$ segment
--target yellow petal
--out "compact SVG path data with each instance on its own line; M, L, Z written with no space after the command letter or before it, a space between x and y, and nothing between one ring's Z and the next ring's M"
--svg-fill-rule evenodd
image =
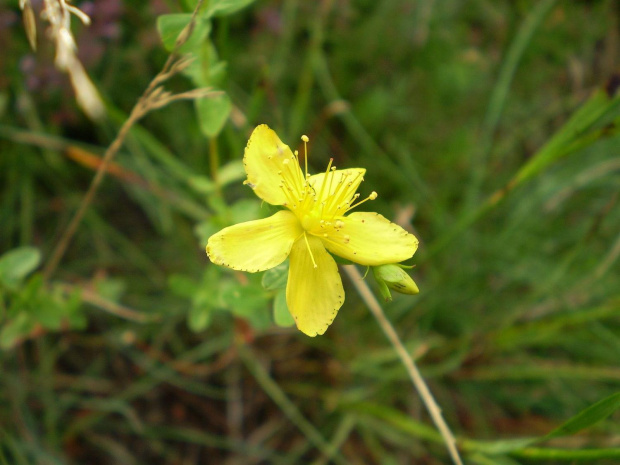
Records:
M289 274L286 292L287 304L299 330L311 337L323 334L334 319L344 300L344 291L336 263L318 238L307 234L307 241L302 237L295 242L290 254L290 261ZM308 246L312 253L311 257Z
M341 200L337 203L345 202L351 199L356 192L363 179L366 170L362 168L352 168L340 170L330 171L329 174L321 173L310 177L309 182L313 187L320 203L337 192L337 197ZM322 184L326 184L324 188Z
M282 210L267 218L242 223L225 228L209 238L206 251L212 262L221 265L237 270L251 272L263 271L276 266L286 259L296 238L303 234L298 220L292 212Z
M343 226L337 231L331 231L327 238L320 236L328 250L337 255L362 265L373 266L400 262L410 258L418 248L418 241L416 237L377 213L363 212L357 212L341 219Z
M246 147L243 161L247 175L246 184L252 188L258 197L273 205L283 205L293 199L300 199L299 193L303 187L304 178L297 159L293 154L288 146L281 141L275 132L266 125L259 125L253 132ZM285 189L290 192L290 196L286 196Z

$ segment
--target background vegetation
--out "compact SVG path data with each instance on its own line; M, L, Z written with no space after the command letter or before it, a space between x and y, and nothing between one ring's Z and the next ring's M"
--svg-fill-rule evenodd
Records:
M339 168L362 166L369 170L361 194L380 193L372 208L415 232L421 242L412 273L422 292L417 297L399 296L384 309L420 367L456 436L467 464L618 463L620 456L619 395L620 361L620 133L620 7L615 0L563 1L279 0L209 2L190 48L202 72L173 78L165 86L175 93L211 85L227 93L206 103L178 102L150 114L131 130L58 268L41 274L84 195L105 150L168 55L158 31L175 35L175 19L164 15L191 12L195 2L95 0L76 4L93 17L89 28L73 23L81 59L105 102L107 118L93 122L80 111L67 77L53 67L53 49L40 29L38 52L30 51L16 0L0 7L0 464L277 463L442 464L450 461L395 353L346 278L347 301L325 336L313 338L275 324L271 307L279 285L210 265L203 249L210 234L227 224L270 214L242 183L241 156L250 131L258 123L268 123L292 147L303 133L309 135L312 172L322 170L331 156Z

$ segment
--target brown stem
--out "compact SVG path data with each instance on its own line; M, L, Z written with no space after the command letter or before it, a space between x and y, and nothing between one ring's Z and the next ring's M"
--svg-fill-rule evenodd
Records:
M64 255L86 212L92 201L106 173L109 164L122 146L129 131L135 123L154 107L149 103L154 92L157 93L158 86L172 75L175 68L176 50L190 37L186 30L191 30L197 14L204 0L199 0L195 8L190 22L180 35L184 40L177 40L174 51L169 55L161 71L153 78L125 121L116 137L106 151L95 175L75 214L59 240L44 268L43 273L44 277L47 281L53 274Z
M456 442L450 428L442 417L441 410L420 373L414 361L407 351L393 327L385 315L382 308L367 283L363 279L356 266L352 265L343 266L351 281L371 312L377 320L381 328L391 343L406 369L409 376L415 388L419 394L432 419L444 440L449 453L453 461L457 465L463 465L456 446Z

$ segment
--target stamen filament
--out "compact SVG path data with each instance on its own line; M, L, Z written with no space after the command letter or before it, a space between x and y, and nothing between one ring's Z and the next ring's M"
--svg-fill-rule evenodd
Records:
M318 268L318 267L314 259L306 233L304 231L304 237L309 253L314 266L314 268Z
M327 177L329 173L334 159L332 158L331 157L326 170L324 178L318 197L319 199L323 199L323 194L325 187L327 179Z
M327 177L329 177L329 181L327 194L326 194L328 198L327 203L329 204L326 206L329 212L330 208L331 210L331 205L333 202L333 195L331 194L332 190L332 185L333 179L335 175L336 167L331 167L330 171L326 174L326 178L324 182L326 185L328 180ZM331 158L330 160L330 167L331 165Z
M354 208L369 200L375 200L377 197L378 196L376 192L373 191L368 197L348 207L346 211L348 211Z
M280 177L282 182L280 187L284 190L287 200L292 204L291 207L296 208L301 199L298 198L305 192L301 178L301 171L300 173L298 158L295 156L290 158L285 158L282 162L282 167L278 174Z
M355 189L351 189L352 186L358 186L357 180L362 176L363 172L359 170L352 178L347 181L347 179L352 173L346 170L341 172L341 178L338 184L347 184L338 187L334 193L334 196L330 197L326 206L326 210L332 212L332 218L337 215L345 213L350 203L356 200L359 195L353 196Z

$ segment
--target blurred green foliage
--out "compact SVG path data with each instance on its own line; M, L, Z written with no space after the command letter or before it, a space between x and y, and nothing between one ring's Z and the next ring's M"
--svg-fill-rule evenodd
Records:
M242 153L253 126L266 122L294 149L302 132L310 136L310 167L317 173L332 156L338 168L367 167L362 193L379 192L373 209L413 230L421 242L412 274L421 291L417 296L396 295L385 311L424 372L469 464L610 463L619 462L618 392L620 385L620 133L620 8L616 1L389 1L209 0L199 12L193 34L181 51L194 58L191 67L165 85L173 93L206 86L224 91L219 98L176 103L148 115L130 132L59 268L48 280L40 273L80 202L105 151L138 98L161 68L196 2L97 0L80 5L94 20L89 28L74 24L80 56L107 105L108 120L93 124L79 111L66 76L53 68L53 48L41 38L37 54L30 52L16 1L0 6L0 276L0 464L275 463L449 463L442 442L428 420L399 360L350 285L344 307L324 337L310 339L293 329L284 298L286 264L261 275L244 274L210 265L203 250L209 236L225 226L274 213L243 185Z

